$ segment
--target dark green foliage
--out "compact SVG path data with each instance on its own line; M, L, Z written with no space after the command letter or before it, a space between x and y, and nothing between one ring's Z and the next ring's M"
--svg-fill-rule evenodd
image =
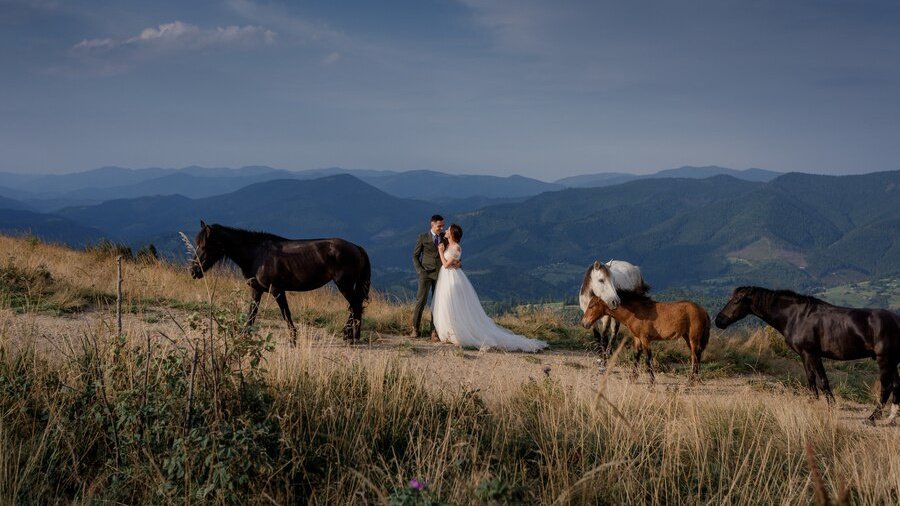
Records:
M159 255L157 250L153 243L147 245L140 248L135 255L135 259L140 262L149 263L155 262L159 260Z
M261 356L273 346L269 336L234 339L244 323L232 313L218 311L212 315L212 334L190 339L196 348L173 348L157 343L130 346L124 336L103 341L85 335L66 365L74 375L63 384L56 378L58 367L29 359L33 354L31 348L11 354L0 346L0 411L6 424L15 428L17 440L37 454L55 490L21 489L21 501L75 498L84 493L79 484L83 478L107 483L95 499L134 502L167 502L177 498L190 498L191 502L246 502L254 481L272 473L276 459L284 458L278 422L271 417L274 399L268 384L263 381L264 365ZM204 315L189 323L200 333L209 320ZM53 431L49 440L42 440L46 431ZM79 449L77 454L67 449L73 445Z
M738 284L751 284L815 292L825 286L875 277L900 276L900 227L900 171L841 177L789 174L765 184L740 181L723 176L702 180L646 180L610 187L546 193L518 204L490 207L461 218L466 231L465 264L479 271L479 293L491 298L509 298L523 293L525 299L534 298L532 287L543 281L541 296L565 297L577 292L582 277L573 274L568 279L552 276L546 267L556 262L586 267L592 260L625 259L639 265L648 281L657 291L679 286L725 293Z

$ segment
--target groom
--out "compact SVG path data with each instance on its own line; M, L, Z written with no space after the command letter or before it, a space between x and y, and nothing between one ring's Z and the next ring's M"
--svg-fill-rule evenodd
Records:
M418 276L418 287L411 331L412 337L419 337L419 330L423 311L427 301L428 292L431 292L433 301L434 291L442 263L439 257L439 244L447 242L443 236L444 218L436 214L431 217L430 223L431 227L429 231L419 235L413 251L413 264ZM437 335L432 322L431 338L435 340ZM453 267L458 267L460 263L456 260Z

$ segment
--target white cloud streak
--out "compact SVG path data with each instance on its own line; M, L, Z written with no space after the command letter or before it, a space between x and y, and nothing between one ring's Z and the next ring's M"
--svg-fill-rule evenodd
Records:
M115 49L133 49L152 48L170 51L185 50L194 50L219 46L253 46L262 44L271 45L275 43L276 33L263 27L254 25L238 26L234 25L207 29L180 21L175 21L154 27L145 28L139 35L125 39L99 38L82 40L71 48L73 52L94 54Z

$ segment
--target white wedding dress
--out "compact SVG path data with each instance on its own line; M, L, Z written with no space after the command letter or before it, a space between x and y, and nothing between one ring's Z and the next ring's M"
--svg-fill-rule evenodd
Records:
M441 341L455 344L462 347L472 347L484 350L489 349L534 352L547 347L547 343L541 340L531 339L515 334L497 325L486 314L473 287L462 270L457 268L448 269L441 266L434 294L432 307L433 323ZM457 245L447 246L444 252L445 259L456 260L461 259L461 248Z

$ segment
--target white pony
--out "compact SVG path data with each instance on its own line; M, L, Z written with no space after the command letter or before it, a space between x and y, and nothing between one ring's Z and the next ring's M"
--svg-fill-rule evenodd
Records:
M592 295L600 298L611 308L617 308L620 302L618 290L628 291L644 295L650 290L650 286L646 284L638 267L626 261L616 260L611 260L605 264L597 261L589 267L585 273L579 294L579 302L582 312L586 311ZM600 346L601 359L599 361L603 367L610 354L613 342L619 331L620 323L609 316L603 316L592 328L593 336Z

